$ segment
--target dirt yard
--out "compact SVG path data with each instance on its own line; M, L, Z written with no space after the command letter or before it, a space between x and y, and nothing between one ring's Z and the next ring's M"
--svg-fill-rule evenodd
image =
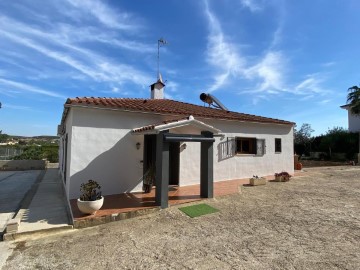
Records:
M360 269L360 166L350 167L314 168L286 183L270 182L266 186L250 187L243 187L243 193L214 199L207 202L221 212L193 219L189 218L174 207L143 217L108 224L96 227L79 230L69 234L55 236L24 242L15 243L15 249L3 269L228 269Z

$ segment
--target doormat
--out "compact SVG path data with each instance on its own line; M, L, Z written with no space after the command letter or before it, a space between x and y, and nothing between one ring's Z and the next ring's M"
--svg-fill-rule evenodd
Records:
M219 210L210 206L206 204L199 204L195 205L184 207L179 208L179 210L180 210L190 217L192 218L200 216L217 212L219 212Z

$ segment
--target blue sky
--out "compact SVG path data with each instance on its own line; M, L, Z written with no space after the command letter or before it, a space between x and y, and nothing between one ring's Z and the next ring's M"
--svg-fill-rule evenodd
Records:
M166 83L166 98L202 105L198 94L205 92L213 94L230 110L293 121L299 125L309 122L318 135L335 126L347 127L347 113L338 107L346 103L347 87L360 84L360 28L356 20L360 10L360 0L311 0L296 1L274 0L229 0L217 1L169 0L147 1L34 0L30 1L0 1L0 97L3 107L0 111L0 130L11 135L56 135L66 97L87 96L149 98L149 85L155 81L157 70L157 40L162 36L169 44L161 48L160 70Z

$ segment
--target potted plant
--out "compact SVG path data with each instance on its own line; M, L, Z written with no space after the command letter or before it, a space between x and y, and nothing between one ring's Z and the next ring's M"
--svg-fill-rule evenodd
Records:
M265 185L266 183L266 179L263 177L259 177L256 175L255 175L251 178L250 179L250 185L255 186L261 185Z
M82 183L80 187L81 195L79 199L77 201L77 205L79 209L82 213L89 214L93 214L102 207L104 199L104 198L101 194L101 187L96 181L92 180L88 180L88 182L86 183Z
M144 193L150 193L155 180L155 167L152 165L151 164L143 177L143 189Z
M277 173L275 173L275 181L278 182L286 182L290 180L291 176L288 172L284 171L283 172Z

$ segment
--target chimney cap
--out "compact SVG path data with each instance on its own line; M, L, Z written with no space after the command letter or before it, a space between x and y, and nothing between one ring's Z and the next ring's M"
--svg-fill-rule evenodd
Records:
M164 88L165 84L163 81L161 74L159 73L157 82L154 83L150 85L152 90L156 84L161 84L162 88L163 86Z

